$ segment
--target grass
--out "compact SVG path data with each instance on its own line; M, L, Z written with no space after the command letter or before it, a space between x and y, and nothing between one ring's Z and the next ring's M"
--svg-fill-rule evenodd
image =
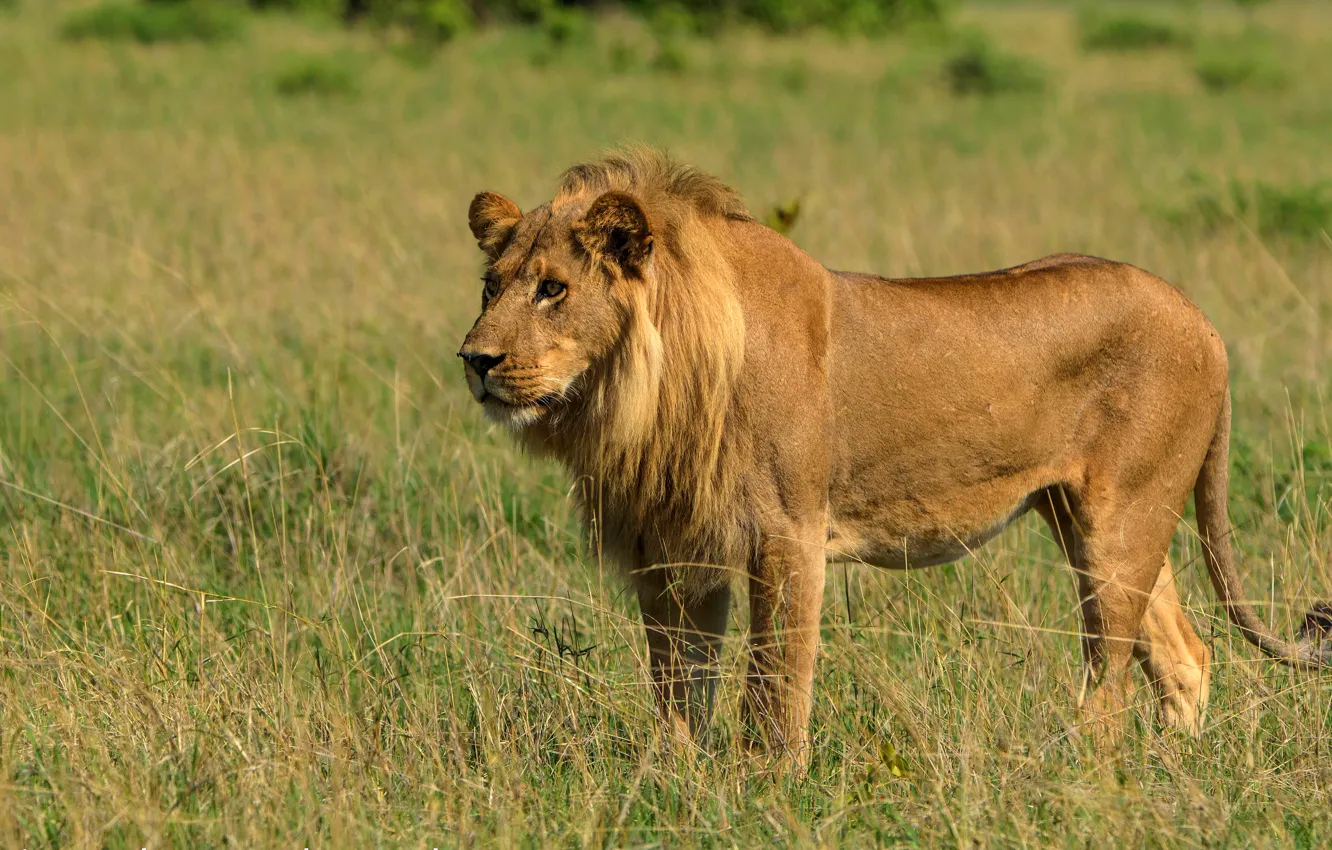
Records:
M740 187L757 213L801 199L794 238L827 265L908 276L993 268L1064 249L1129 259L1176 282L1211 316L1229 345L1236 410L1234 510L1247 593L1281 633L1292 634L1310 600L1332 596L1328 562L1332 247L1232 228L1163 228L1145 200L1187 196L1187 170L1287 188L1329 180L1326 92L1332 12L1324 3L1279 2L1260 10L1261 23L1288 40L1289 86L1212 98L1194 86L1185 56L1086 57L1075 44L1077 14L1061 6L981 4L958 9L959 25L984 30L997 50L1044 64L1060 85L1043 93L956 98L938 79L947 48L917 40L774 39L742 32L688 45L690 62L676 74L652 70L653 33L613 18L536 69L525 58L534 34L502 30L461 34L422 69L379 61L353 100L288 99L269 85L292 56L375 50L377 34L321 30L281 17L253 20L243 41L161 48L69 45L57 33L81 3L23 3L0 31L0 516L0 845L24 847L369 846L1103 846L1323 847L1332 835L1332 680L1275 669L1226 626L1184 529L1174 551L1183 602L1217 661L1205 736L1197 742L1158 730L1141 692L1121 762L1098 763L1069 732L1078 686L1077 602L1069 574L1040 523L1027 520L961 564L901 575L842 565L830 570L814 711L815 761L807 778L770 777L736 746L744 642L733 618L712 750L696 761L667 754L655 735L635 603L581 540L560 470L522 454L481 420L453 356L479 305L479 260L464 215L476 190L504 191L528 209L548 197L559 170L625 138L661 143ZM1208 38L1234 27L1234 13L1204 5L1198 15ZM613 69L615 43L643 59ZM802 63L799 87L773 71Z
M991 96L999 94L1039 92L1045 88L1045 73L1036 62L997 49L985 38L971 38L945 62L944 77L953 94Z
M358 69L353 61L342 55L326 56L321 55L301 57L292 60L274 76L274 88L279 94L287 96L349 96L358 92Z
M235 9L223 3L200 0L185 0L181 2L126 2L122 0L111 0L100 5L78 9L65 20L62 30L65 37L71 40L133 41L145 44L176 42L214 42L236 38L241 32L243 19Z
M1204 88L1214 94L1236 89L1275 90L1287 85L1289 76L1280 58L1280 48L1272 44L1270 39L1257 37L1221 39L1200 47L1194 66L1195 74Z
M656 70L672 74L679 74L688 69L688 55L680 42L671 40L663 40L658 43L657 52L652 61L652 67Z
M1237 223L1244 225L1263 237L1301 240L1325 240L1332 231L1332 183L1323 182L1307 185L1282 186L1261 182L1249 184L1232 179L1222 188L1200 186L1188 207L1169 214L1173 219L1185 223L1194 223L1213 230Z
M1174 47L1190 47L1193 42L1193 35L1182 26L1168 18L1108 10L1098 7L1093 7L1080 18L1081 42L1084 49L1106 51L1127 51Z

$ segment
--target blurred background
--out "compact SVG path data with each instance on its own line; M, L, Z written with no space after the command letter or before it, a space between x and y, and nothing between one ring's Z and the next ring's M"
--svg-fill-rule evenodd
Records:
M537 0L0 0L0 716L0 843L16 846L742 845L1057 846L1320 846L1332 836L1332 680L1275 669L1228 628L1208 587L1190 527L1182 526L1172 556L1186 608L1217 661L1206 735L1198 742L1159 730L1144 686L1119 764L1098 764L1071 729L1079 684L1078 607L1071 576L1043 526L1030 519L960 564L901 576L851 565L830 571L814 715L817 756L806 778L769 776L736 745L745 611L734 616L714 737L696 758L665 751L655 734L635 601L582 540L560 469L520 453L481 420L453 355L479 309L481 264L464 213L477 190L501 191L528 209L549 199L561 170L623 142L653 143L735 185L758 216L830 267L896 276L958 274L1074 250L1131 262L1169 279L1197 301L1228 341L1236 412L1231 510L1248 594L1281 633L1292 634L1313 600L1332 596L1327 554L1332 442L1325 402L1332 351L1332 5L1316 0L1073 3L928 0L768 0L565 3Z

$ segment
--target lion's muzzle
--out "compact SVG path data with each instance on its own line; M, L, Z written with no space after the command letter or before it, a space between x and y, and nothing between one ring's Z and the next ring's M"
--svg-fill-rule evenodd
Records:
M465 365L464 370L469 389L477 402L482 402L491 393L486 384L487 375L507 358L505 354L494 354L471 350L465 348L457 353Z
M479 375L478 376L483 382L487 373L495 366L499 365L505 358L504 354L495 355L478 352L461 351L458 356Z

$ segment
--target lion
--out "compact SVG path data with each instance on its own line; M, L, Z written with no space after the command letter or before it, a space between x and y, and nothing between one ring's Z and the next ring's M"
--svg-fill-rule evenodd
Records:
M1166 553L1191 491L1211 583L1234 625L1265 654L1300 668L1332 664L1325 607L1293 643L1276 638L1245 601L1230 549L1227 492L1230 404L1226 348L1205 315L1170 283L1130 265L1082 255L1060 254L998 271L944 278L896 279L828 270L784 237L754 220L738 193L716 179L649 149L630 149L566 171L552 200L526 213L502 195L483 191L471 203L468 223L486 259L481 312L459 351L471 392L492 421L506 425L529 450L561 460L575 480L580 513L595 547L624 568L640 604L656 701L667 727L696 741L709 719L733 587L747 583L751 610L744 710L748 741L804 764L826 567L830 562L857 561L897 570L943 564L973 551L1030 510L1045 519L1078 577L1085 628L1080 720L1116 740L1134 658L1148 674L1163 723L1198 733L1209 690L1209 653L1180 607Z

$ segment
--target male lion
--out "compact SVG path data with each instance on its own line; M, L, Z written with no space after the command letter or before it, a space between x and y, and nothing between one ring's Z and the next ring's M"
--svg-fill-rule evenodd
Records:
M481 193L470 204L470 227L487 259L482 311L460 350L470 390L492 420L509 425L526 446L562 460L579 484L581 510L591 535L631 576L643 614L656 697L666 721L682 734L697 733L708 717L734 576L747 578L751 602L751 660L744 706L755 739L804 762L826 563L852 559L894 569L941 564L970 552L1030 509L1046 519L1078 575L1085 623L1082 716L1111 739L1135 656L1154 685L1164 722L1197 732L1208 692L1209 654L1180 608L1165 554L1191 490L1212 585L1246 639L1274 658L1303 668L1332 664L1317 614L1297 645L1277 639L1237 595L1242 587L1231 558L1226 504L1229 402L1226 348L1204 315L1173 286L1135 267L1085 256L1059 255L1001 271L952 278L895 280L827 270L790 241L751 219L737 193L713 178L652 152L633 150L567 171L553 200L526 214L500 194Z

